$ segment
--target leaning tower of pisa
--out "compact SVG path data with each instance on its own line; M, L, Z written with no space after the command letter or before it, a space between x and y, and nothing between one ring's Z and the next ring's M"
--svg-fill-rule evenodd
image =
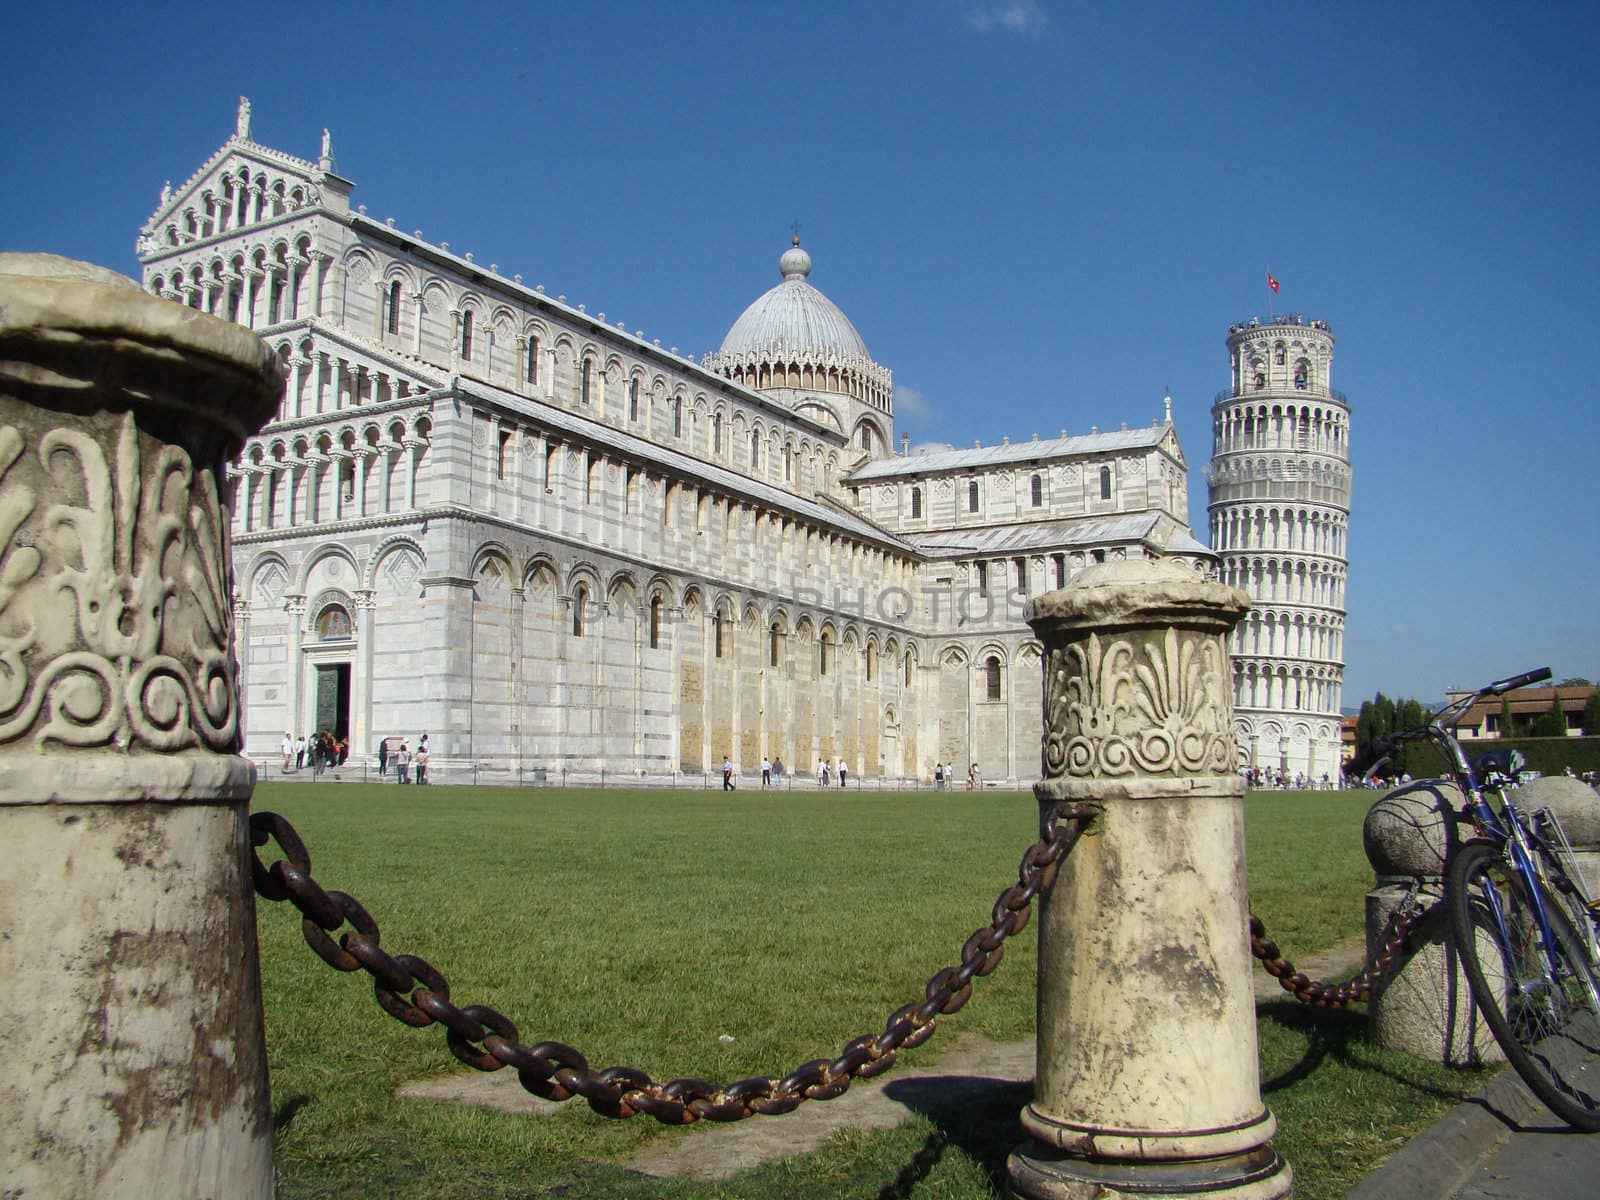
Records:
M1254 607L1234 631L1235 725L1242 763L1317 780L1338 780L1348 524L1351 489L1348 400L1329 386L1334 337L1327 322L1287 317L1234 324L1227 338L1232 383L1213 404L1213 456L1206 470L1210 543L1220 560L1221 578L1249 593Z

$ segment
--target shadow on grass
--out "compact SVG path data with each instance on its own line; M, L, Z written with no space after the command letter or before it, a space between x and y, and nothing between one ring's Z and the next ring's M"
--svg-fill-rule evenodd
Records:
M309 1102L309 1097L304 1094L297 1094L290 1097L276 1107L273 1116L273 1129L275 1134L281 1133L289 1128L298 1112Z
M951 1075L918 1077L887 1083L883 1092L936 1126L914 1156L904 1165L893 1182L880 1191L878 1200L904 1200L930 1172L951 1145L961 1150L997 1185L1004 1181L1007 1156L1024 1140L1018 1113L1033 1097L1033 1083L978 1076Z
M1258 1017L1303 1037L1308 1044L1304 1053L1292 1066L1261 1082L1264 1096L1304 1080L1330 1059L1350 1069L1380 1074L1400 1085L1442 1099L1464 1101L1476 1089L1481 1077L1475 1073L1463 1075L1462 1087L1443 1087L1402 1069L1400 1055L1383 1055L1368 1040L1368 1019L1364 1012L1307 1005L1286 998L1258 1005Z

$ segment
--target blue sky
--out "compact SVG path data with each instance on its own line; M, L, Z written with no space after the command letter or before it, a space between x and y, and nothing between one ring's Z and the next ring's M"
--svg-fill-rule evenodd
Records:
M934 0L918 4L279 5L259 24L223 6L31 5L10 14L0 58L0 142L8 185L0 202L0 247L60 252L137 274L133 240L168 178L177 186L231 133L238 95L252 97L256 140L310 158L330 127L339 168L371 211L696 354L714 349L743 306L771 285L794 219L816 264L811 280L840 304L896 380L898 429L957 445L1151 422L1168 388L1190 469L1191 522L1204 538L1211 400L1227 384L1226 327L1267 309L1266 266L1283 282L1276 310L1329 320L1337 339L1333 383L1351 399L1354 471L1345 705L1378 691L1424 698L1538 664L1565 675L1600 676L1596 511L1600 434L1593 410L1600 360L1600 100L1592 68L1600 8L1579 4L1105 5Z

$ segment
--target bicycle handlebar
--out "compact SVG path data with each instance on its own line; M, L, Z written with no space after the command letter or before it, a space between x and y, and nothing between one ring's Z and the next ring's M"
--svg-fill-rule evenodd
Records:
M1542 667L1505 679L1491 683L1479 691L1478 695L1498 695L1551 678L1552 672L1549 667Z

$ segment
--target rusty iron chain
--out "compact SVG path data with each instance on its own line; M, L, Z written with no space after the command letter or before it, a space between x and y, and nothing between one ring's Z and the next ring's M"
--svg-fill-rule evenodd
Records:
M1442 900L1425 906L1417 903L1414 890L1393 916L1387 936L1379 950L1354 977L1336 984L1310 979L1281 954L1278 945L1267 936L1263 922L1252 913L1249 922L1251 950L1267 972L1278 979L1282 987L1301 1002L1321 1007L1340 1008L1368 999L1373 988L1400 961L1412 934L1419 926L1440 910Z
M681 1125L700 1120L726 1121L791 1112L807 1100L828 1100L845 1093L853 1079L877 1076L893 1066L898 1050L917 1047L934 1034L938 1016L957 1012L970 998L973 979L992 973L1002 959L1005 940L1028 925L1033 898L1050 886L1061 863L1100 809L1098 805L1057 803L1046 813L1043 836L1022 854L1017 883L1000 893L993 907L990 926L978 928L963 945L960 964L936 971L924 989L924 999L905 1004L889 1015L882 1034L865 1034L846 1043L838 1057L810 1059L782 1078L761 1076L721 1085L690 1077L658 1082L637 1067L616 1066L595 1070L579 1050L553 1040L524 1045L514 1022L483 1004L459 1007L451 1001L449 980L427 960L382 949L378 924L358 901L344 892L325 890L312 876L309 852L289 821L268 811L250 816L253 884L264 900L291 902L303 915L302 931L309 945L329 965L341 971L365 970L373 979L376 1002L399 1021L417 1028L437 1023L445 1027L448 1048L457 1059L484 1072L512 1066L525 1090L552 1102L582 1095L600 1115L625 1119L644 1112L665 1124ZM274 840L285 857L266 868L256 850ZM347 923L352 927L335 941L331 935Z

